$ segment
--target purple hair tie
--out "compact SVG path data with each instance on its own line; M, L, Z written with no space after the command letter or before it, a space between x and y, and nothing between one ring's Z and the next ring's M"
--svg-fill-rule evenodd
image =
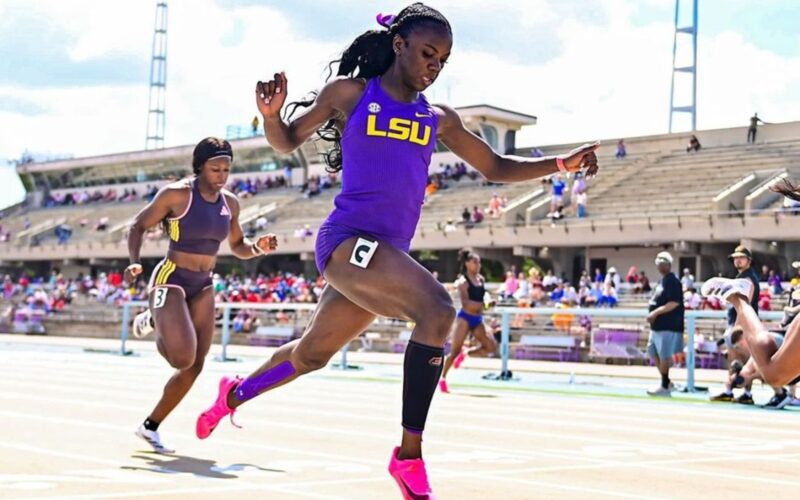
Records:
M388 14L384 15L379 13L376 17L377 22L382 26L389 29L396 19L396 15Z

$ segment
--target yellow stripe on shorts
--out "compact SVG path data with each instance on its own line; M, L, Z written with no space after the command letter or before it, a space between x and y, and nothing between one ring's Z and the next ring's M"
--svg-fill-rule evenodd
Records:
M175 265L171 260L166 260L163 268L159 272L156 281L155 285L162 285L166 284L169 277L175 269Z

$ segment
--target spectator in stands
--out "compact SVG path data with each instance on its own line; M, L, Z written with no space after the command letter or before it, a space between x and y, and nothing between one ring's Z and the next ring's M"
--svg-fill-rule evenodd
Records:
M99 218L95 226L95 230L98 231L103 231L107 230L109 222L109 217L106 216Z
M501 200L498 193L494 192L489 202L487 211L492 218L496 219L500 217L500 210Z
M635 293L647 293L651 291L650 281L646 275L644 270L642 270L639 275L637 283L634 285L633 289Z
M750 119L750 124L748 130L747 143L755 143L757 132L757 127L759 122L766 123L758 117L756 112Z
M54 231L56 236L58 239L58 244L65 245L68 241L72 235L72 231L71 227L67 224L62 223L57 226Z
M445 233L452 232L456 231L457 229L452 218L449 218L446 223L444 227L444 231Z
M605 283L608 283L609 281L613 282L615 290L619 289L621 282L621 278L617 272L616 268L612 266L608 269L608 273L605 278Z
M616 157L617 158L623 158L627 156L626 145L624 141L624 139L620 139L617 144Z
M28 217L25 217L23 223L23 229L26 230L30 228L31 227L31 223Z
M564 287L562 283L557 283L555 287L549 294L550 301L557 304L561 301L564 296Z
M259 119L258 115L255 115L252 120L251 123L251 127L253 137L254 136L258 135Z
M309 179L308 186L308 190L305 197L309 198L321 194L320 181L318 176L313 176Z
M579 296L574 286L573 286L568 282L563 282L563 295L561 299L562 303L566 302L571 306L576 306L579 302Z
M504 298L509 298L513 297L520 285L516 275L513 270L506 272L506 278L503 285L501 295Z
M681 279L681 283L683 291L685 291L691 288L694 288L695 284L695 279L688 268L683 268L683 274Z
M631 285L637 284L638 280L637 270L636 266L631 266L625 278L625 282Z
M302 227L298 227L295 231L294 235L298 238L305 238L313 236L313 232L310 228L310 224L306 224Z
M284 167L283 173L283 177L285 182L285 186L288 187L292 187L292 169L291 165L287 163Z
M582 287L586 286L586 287L590 286L591 282L591 280L589 276L588 271L584 269L584 270L581 271L581 274L578 281L578 286L579 290Z
M770 268L766 265L762 265L761 272L759 276L758 277L761 282L767 282L769 278Z
M615 285L613 280L606 279L602 286L602 294L597 302L598 308L603 306L611 308L617 307L618 299Z
M566 184L563 176L559 173L551 178L552 189L549 217L563 209L564 204L563 199L563 194L566 187Z
M542 280L542 284L545 291L553 291L558 283L558 278L556 277L551 269L548 269L545 274L544 278Z
M772 290L773 294L780 296L784 291L783 289L781 277L773 270L769 270L767 282L769 286Z
M762 288L759 292L759 309L763 311L771 311L771 301L772 295L771 295L769 287L765 287L767 288Z
M697 310L701 309L703 302L702 298L695 288L689 287L683 294L684 308L687 310Z
M698 138L697 139L696 135L692 135L689 141L689 144L686 149L687 153L694 151L695 152L699 151L701 149L701 145Z
M600 268L595 268L594 282L599 283L603 283L605 280L605 276L601 270Z
M472 211L471 218L473 223L477 224L481 223L484 219L484 214L477 205L473 207L473 213Z
M16 289L16 286L10 276L7 273L4 277L3 286L3 298L9 301L14 294Z
M464 209L462 212L461 216L462 220L461 219L462 224L469 225L471 221L471 213L467 207L464 207Z
M524 301L528 302L530 295L530 282L526 278L524 273L520 272L517 276L517 280L518 286L517 290L512 294L514 298L520 301Z
M586 192L586 188L581 189L583 190L577 192L579 193L575 195L575 205L577 210L576 212L579 219L583 219L586 215L586 205L588 201L589 197Z
M674 353L683 353L684 311L682 287L681 283L671 270L673 259L669 252L661 252L656 256L655 263L661 276L649 303L649 314L647 318L651 330L648 342L648 352L655 363L661 376L661 385L657 388L646 392L652 396L670 396L673 387L669 377L669 371Z
M533 158L537 158L544 157L544 155L543 151L539 148L538 147L534 147L531 151L531 155Z

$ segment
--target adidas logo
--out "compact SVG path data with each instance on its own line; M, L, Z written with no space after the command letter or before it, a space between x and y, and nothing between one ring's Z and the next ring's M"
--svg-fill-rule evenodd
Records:
M230 213L227 206L223 206L220 213L220 216L230 216Z

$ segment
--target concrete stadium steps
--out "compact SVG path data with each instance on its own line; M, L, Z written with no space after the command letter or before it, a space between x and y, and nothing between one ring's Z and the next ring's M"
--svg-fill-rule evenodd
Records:
M591 217L624 213L647 213L709 210L714 196L735 182L752 172L767 172L790 167L800 159L800 143L784 142L776 145L766 144L751 146L728 146L705 149L693 154L682 152L663 155L649 162L642 162L640 170L622 182L608 189L600 196L590 191L589 212Z
M429 196L423 207L419 227L428 230L434 230L437 222L446 223L448 219L453 219L453 222L460 222L462 210L466 207L471 211L475 205L485 212L491 198L495 192L501 197L507 197L510 203L515 198L540 188L540 181L536 180L527 182L484 186L481 179L475 181L469 180L463 180L459 182L447 181L450 187L439 191ZM487 221L493 221L487 214Z

